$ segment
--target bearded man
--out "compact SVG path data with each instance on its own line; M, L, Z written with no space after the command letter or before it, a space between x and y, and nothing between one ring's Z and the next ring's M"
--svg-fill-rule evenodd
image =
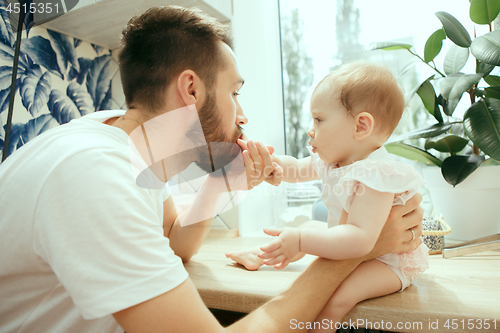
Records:
M416 248L421 231L422 212L418 195L404 206L394 208L376 247L367 258L339 261L318 259L298 279L289 290L228 328L223 329L203 303L183 266L202 244L212 221L210 215L221 195L231 189L251 188L265 180L278 184L280 171L272 161L270 151L259 142L241 142L241 127L248 121L236 97L244 83L232 50L228 28L197 10L174 7L152 8L142 15L131 20L123 32L123 46L119 55L120 72L128 111L104 111L89 115L48 131L28 143L9 157L0 167L0 332L224 332L280 332L290 330L290 319L305 322L314 320L337 286L360 262L391 252L404 252ZM166 180L193 162L210 174L199 191L192 208L177 214ZM241 155L245 177L230 175L237 167L223 171L224 177L213 175L238 159ZM408 242L410 227L418 238ZM245 150L234 149L237 142Z

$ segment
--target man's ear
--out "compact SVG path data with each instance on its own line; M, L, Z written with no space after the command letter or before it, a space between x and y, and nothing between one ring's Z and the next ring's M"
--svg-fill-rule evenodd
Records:
M370 113L366 112L360 112L354 117L355 119L355 127L356 125L355 133L354 135L356 140L360 141L368 137L372 132L374 128L374 122L375 122L373 117Z
M185 105L189 105L196 104L198 110L203 104L205 99L206 93L205 86L203 82L200 78L194 71L190 70L185 70L179 75L176 88L179 95Z

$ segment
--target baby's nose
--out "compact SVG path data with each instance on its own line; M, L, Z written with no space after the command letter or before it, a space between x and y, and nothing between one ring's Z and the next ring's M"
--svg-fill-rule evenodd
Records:
M307 132L307 135L312 138L314 137L314 133L313 129L309 129Z

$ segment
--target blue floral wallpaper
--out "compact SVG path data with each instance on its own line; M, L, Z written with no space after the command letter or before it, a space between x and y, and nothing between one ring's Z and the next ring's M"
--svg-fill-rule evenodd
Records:
M118 67L109 50L57 32L37 27L30 29L29 22L25 22L27 28L22 32L22 36L14 106L14 113L8 150L9 155L28 141L51 128L58 126L95 111L120 108L120 104L112 99L111 81L118 74ZM0 21L0 156L4 143L13 67L16 33L12 31L8 14L2 2L0 9L1 16Z

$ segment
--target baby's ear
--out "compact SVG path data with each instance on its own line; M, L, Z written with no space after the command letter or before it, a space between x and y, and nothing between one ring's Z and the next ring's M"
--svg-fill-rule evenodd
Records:
M354 134L356 139L360 141L368 137L372 132L374 128L374 123L375 121L373 117L370 113L366 112L359 112L355 117L355 123L356 127L355 134Z

